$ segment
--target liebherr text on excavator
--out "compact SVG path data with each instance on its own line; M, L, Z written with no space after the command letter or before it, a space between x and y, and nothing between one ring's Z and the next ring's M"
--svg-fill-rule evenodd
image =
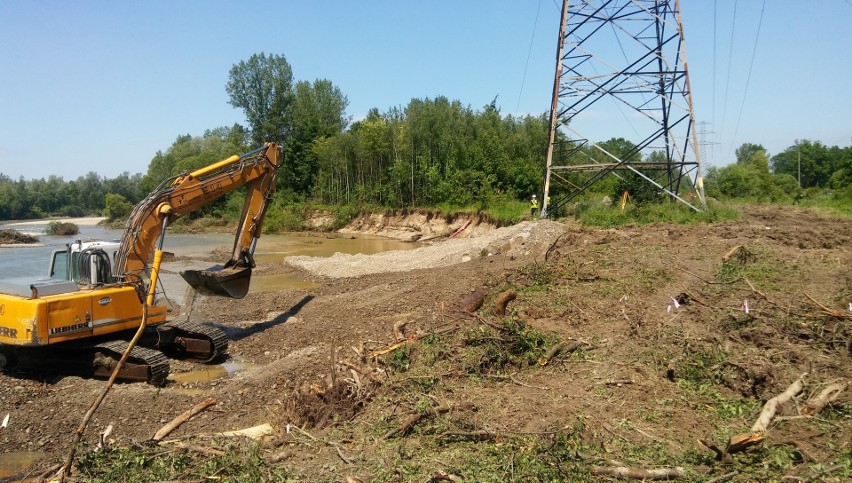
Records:
M144 380L156 385L164 385L169 371L167 355L191 357L208 361L215 359L227 351L228 338L222 330L207 324L170 320L168 308L157 297L158 276L163 258L163 243L167 227L176 220L243 186L247 186L248 192L238 224L231 258L224 263L205 270L187 270L180 274L198 292L240 299L247 294L254 261L253 256L262 228L263 219L275 189L275 179L281 160L280 147L268 142L260 148L164 181L134 208L126 224L121 242L77 242L53 253L48 278L0 280L0 368L11 369L16 363L51 371L108 375L127 345L122 336L141 325L146 308L148 330L133 351L120 375L123 379Z

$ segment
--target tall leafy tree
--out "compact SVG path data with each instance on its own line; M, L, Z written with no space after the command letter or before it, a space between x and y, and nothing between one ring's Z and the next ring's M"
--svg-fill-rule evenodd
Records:
M272 140L281 142L287 138L292 127L290 117L290 107L293 101L293 79L292 70L284 55L253 54L248 60L241 61L230 69L226 90L231 105L243 109L250 127L254 144L258 145L267 140Z
M827 187L833 174L842 167L843 154L841 149L836 147L830 148L818 141L800 140L772 158L772 168L776 174L786 173L798 179L801 169L801 184L803 188L816 187Z
M330 80L319 79L313 82L301 81L295 84L289 116L291 123L290 136L282 141L285 148L284 168L287 175L281 178L285 188L304 196L309 195L314 183L318 168L318 160L311 152L311 145L318 139L341 133L348 125L349 119L345 112L349 100Z
M752 157L752 155L759 151L763 151L765 154L766 150L762 145L758 144L749 143L745 143L735 150L736 162L739 164L747 164Z

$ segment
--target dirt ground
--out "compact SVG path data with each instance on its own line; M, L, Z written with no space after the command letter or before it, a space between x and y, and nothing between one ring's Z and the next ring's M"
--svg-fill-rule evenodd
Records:
M366 481L438 481L445 476L477 481L593 478L592 466L684 467L688 481L701 481L734 472L729 481L752 481L790 476L843 479L852 469L852 387L812 417L799 416L807 401L831 384L852 382L852 221L789 207L745 206L741 220L699 225L660 224L614 229L591 229L570 222L528 222L463 240L447 239L412 251L322 259L299 258L257 268L263 275L291 271L318 284L316 288L250 294L240 301L201 297L193 308L192 319L213 321L232 338L226 367L237 372L208 380L172 382L162 389L140 384L116 384L92 422L84 439L91 445L110 423L112 446L125 446L150 438L160 427L208 396L217 403L175 430L168 438L208 435L270 423L275 433L260 446L269 464L282 466L294 480L340 481L350 477ZM103 386L103 381L28 373L0 374L0 418L9 413L8 425L0 429L0 453L31 452L41 457L28 469L33 474L61 460L84 413ZM762 441L746 450L717 457L697 440L724 447L730 437L749 432L765 404L803 376L804 388L791 403L781 405ZM505 317L491 313L495 297L510 288L518 293ZM572 343L573 353L558 353L544 366L538 361L556 342ZM458 310L479 295L486 296L477 317ZM175 360L172 372L195 374L205 366ZM424 417L396 434L392 431L418 413Z

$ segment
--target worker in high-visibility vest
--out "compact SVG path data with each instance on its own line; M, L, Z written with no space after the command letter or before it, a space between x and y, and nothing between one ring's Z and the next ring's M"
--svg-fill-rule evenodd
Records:
M539 207L537 198L535 194L533 194L531 198L530 205L530 209L531 217L535 217Z

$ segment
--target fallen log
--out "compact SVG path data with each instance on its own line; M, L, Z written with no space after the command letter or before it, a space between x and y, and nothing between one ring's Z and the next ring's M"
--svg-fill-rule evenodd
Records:
M681 467L655 469L649 470L637 468L621 467L612 467L592 466L591 473L597 476L609 476L619 478L629 478L643 480L666 480L678 478L685 476L685 470Z
M386 348L372 352L369 355L371 359L379 356L387 354L416 340L417 339L410 339L400 342L396 343Z
M778 406L785 404L791 400L802 391L804 384L803 379L807 374L806 372L795 381L782 393L768 400L764 406L758 418L752 427L750 432L731 436L726 449L726 453L734 453L742 451L750 447L763 441L765 433L775 417Z
M811 416L819 413L826 406L838 399L840 395L848 386L849 382L843 382L841 383L832 384L828 386L816 396L807 401L801 410L802 415Z
M583 343L579 341L572 341L569 343L561 342L554 345L538 360L538 364L542 366L546 365L556 356L561 353L570 353L578 349Z
M225 437L242 437L242 436L257 440L262 439L263 437L271 435L275 433L274 429L270 424L267 423L248 428L220 433L218 434Z
M803 378L806 376L806 372L795 381L782 393L770 399L764 406L758 419L751 428L751 433L764 433L768 428L774 417L777 410L778 406L783 405L801 392L804 386Z
M383 439L388 439L397 434L404 434L413 426L423 418L433 417L450 411L450 410L458 408L472 408L472 404L464 404L458 407L454 407L447 405L439 406L427 409L419 413L413 414L411 415L397 427L390 430L381 438Z
M383 436L383 439L388 439L398 433L404 434L406 432L422 418L436 416L450 411L451 407L449 406L440 406L428 409L419 413L414 414L410 416L397 427L390 430Z
M195 415L208 408L216 404L215 398L210 397L199 403L175 418L169 423L156 432L151 440L156 442L160 441L185 422L190 419Z
M460 304L461 311L466 312L472 313L477 311L483 304L488 292L486 289L480 289L471 293L464 298Z
M514 300L517 296L517 292L513 289L509 289L500 294L497 298L495 302L493 311L494 315L499 316L505 316L508 303Z
M413 335L403 341L395 343L383 349L377 350L370 353L368 355L370 359L393 352L395 350L429 335L442 335L457 330L461 326L455 325L450 325L438 328L427 333ZM479 316L475 314L469 314L475 317Z
M223 451L215 448L211 448L194 444L186 443L180 441L170 442L179 448L191 451L208 456L213 457L220 457L225 455L226 453Z

